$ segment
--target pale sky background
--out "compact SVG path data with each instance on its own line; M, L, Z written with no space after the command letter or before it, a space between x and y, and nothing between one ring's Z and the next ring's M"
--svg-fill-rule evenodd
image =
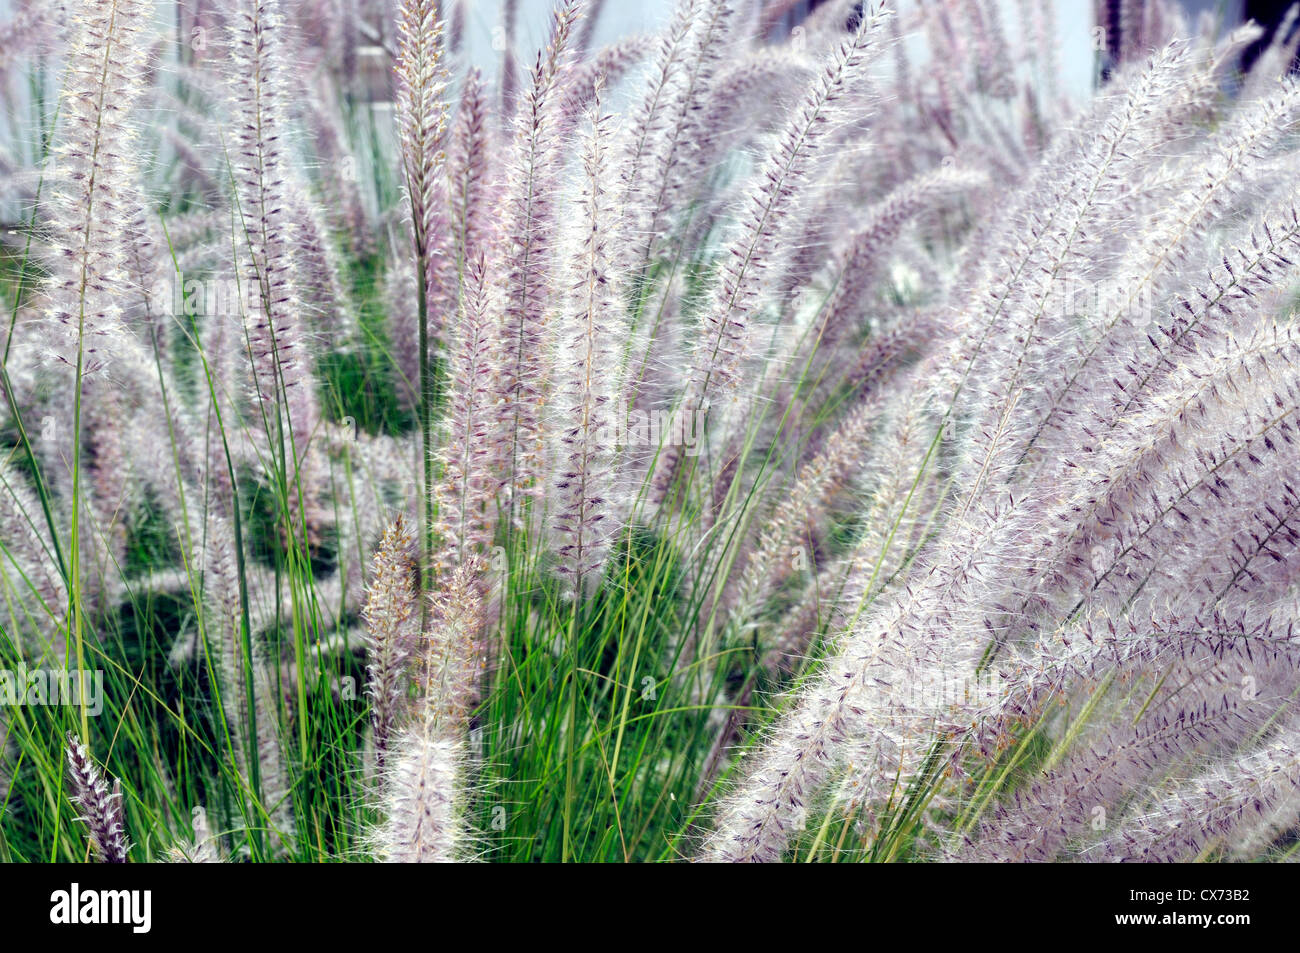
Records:
M1063 92L1082 98L1091 90L1094 61L1090 32L1093 25L1093 0L1045 0L1055 5L1061 50L1059 86ZM665 24L675 4L675 0L606 0L594 41L598 47L626 34L655 32ZM473 62L493 72L499 62L499 54L492 50L493 29L500 27L502 0L466 0L468 10L466 39ZM523 60L546 41L552 0L520 0L520 19L516 49ZM1210 11L1221 15L1225 22L1234 23L1240 18L1241 0L1181 0L1192 22L1200 11ZM1011 33L1018 22L1019 0L998 0L1004 26ZM899 0L904 9L916 0Z
M1060 85L1063 91L1080 97L1090 90L1093 65L1090 31L1092 24L1093 0L1050 0L1055 3L1062 48ZM665 24L675 4L675 0L607 0L599 22L595 42L599 46L630 33L652 33ZM502 0L467 0L466 41L471 61L492 70L500 55L492 50L493 30L501 25ZM516 48L522 60L547 40L552 0L520 0L520 19ZM1000 0L1003 21L1008 32L1016 28L1018 3ZM1201 5L1209 5L1216 0L1201 0Z

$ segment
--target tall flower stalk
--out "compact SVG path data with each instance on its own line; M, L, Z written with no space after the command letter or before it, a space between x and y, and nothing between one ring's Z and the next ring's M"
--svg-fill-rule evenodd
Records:
M572 32L582 10L581 0L565 0L555 10L549 44L537 55L528 86L514 115L514 140L505 188L502 260L496 269L500 314L496 353L500 425L504 435L496 464L499 479L509 497L507 526L522 514L522 497L536 492L543 473L543 435L540 406L545 403L547 388L543 355L550 342L545 322L551 305L551 258L557 225L554 198L563 168L558 131L562 103L561 88Z
M436 256L439 198L443 182L445 160L444 143L448 111L444 96L447 80L443 59L443 29L434 0L403 0L398 11L399 46L395 68L398 82L396 103L404 182L410 209L418 294L419 411L422 470L421 548L427 573L433 546L434 520L434 482L433 409L436 393L431 353L434 340L430 301L438 260Z
M72 499L69 542L69 632L79 667L84 663L85 607L83 596L83 516L87 495L81 459L86 438L83 402L85 377L105 372L117 341L124 333L120 301L113 289L114 278L126 267L133 238L127 229L135 187L134 140L131 113L143 90L144 56L137 36L147 20L146 6L138 0L86 0L72 27L65 88L60 102L63 133L55 153L62 176L55 190L52 243L57 254L48 315L55 322L53 356L72 368ZM81 733L89 734L83 707Z

